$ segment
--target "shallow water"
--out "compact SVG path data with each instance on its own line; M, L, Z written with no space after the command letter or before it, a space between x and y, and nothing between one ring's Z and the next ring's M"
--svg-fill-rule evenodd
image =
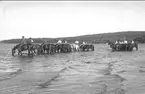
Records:
M56 54L52 55L48 55L29 57L25 56L21 57L11 57L11 49L15 44L0 44L0 94L145 94L145 57L144 59L145 51L145 44L139 44L139 50L130 52L111 52L111 50L107 44L95 44L95 51L83 52L61 53Z

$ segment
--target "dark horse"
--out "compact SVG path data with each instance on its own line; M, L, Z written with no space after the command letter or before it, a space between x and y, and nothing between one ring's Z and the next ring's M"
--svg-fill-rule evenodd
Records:
M56 43L55 46L55 51L58 53L63 52L61 53L71 52L72 50L71 49L71 45L67 43Z
M130 45L133 49L135 47L137 51L138 49L138 43L137 42L133 42L135 43Z
M20 44L17 45L12 48L12 56L16 55L15 54L15 51L18 50L18 55L22 55L22 51L24 51L28 50L28 55L33 54L35 52L34 49L33 45L22 44L24 45L20 46Z
M94 45L92 44L81 44L80 47L81 50L84 51L89 51L91 49L93 52L94 50Z
M138 50L138 45L135 41L133 44L131 42L127 44L116 44L110 41L108 41L108 46L109 44L111 49L112 47L112 51L132 51L135 46L136 50Z
M108 44L110 47L111 49L112 47L112 51L116 50L116 46L113 42L109 41L108 40Z
M55 49L55 44L51 43L42 43L40 47L41 51L40 50L41 54L46 54L44 53L49 54L54 54L56 52Z

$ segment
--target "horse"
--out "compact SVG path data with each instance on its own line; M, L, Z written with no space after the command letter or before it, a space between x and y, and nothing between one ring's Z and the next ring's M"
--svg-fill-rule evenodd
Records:
M63 44L61 43L56 43L55 46L55 51L58 53L63 52Z
M65 44L62 44L62 52L71 52L72 50L71 49L71 45L67 43L63 43Z
M131 47L133 48L131 49L136 48L137 51L138 49L138 44L139 43L135 42L132 44L131 42L130 47Z
M135 41L133 44L130 42L129 42L126 44L116 44L110 41L108 41L108 46L109 44L111 49L112 47L112 51L116 50L117 51L132 51L135 46L136 50L138 50L138 45Z
M123 46L119 44L115 44L115 50L117 50L117 51L121 49L122 47L120 46Z
M24 51L28 50L28 55L30 55L30 53L33 54L33 50L34 52L33 47L32 45L22 44L24 45L18 44L12 48L12 55L13 57L15 55L15 51L18 50L18 55L22 55L22 51Z
M19 49L17 48L21 45L19 44L18 44L12 48L12 56L16 55L15 54L16 49Z
M115 50L117 51L121 51L126 50L127 52L129 44L114 44L115 46Z
M94 45L92 44L88 44L89 47L88 48L92 50L93 52L94 50Z
M41 52L41 45L39 44L33 44L32 46L32 50L36 55L36 52L38 56Z
M136 50L138 50L138 44L136 42L132 43L131 43L129 40L127 44L118 44L118 48L120 48L117 50L122 51L132 51L135 46Z
M71 46L72 51L79 51L80 50L79 45L72 43L74 44L70 44Z
M48 54L49 49L48 44L44 43L42 43L41 46L41 54L43 54L47 53Z
M41 45L41 53L46 54L44 53L48 54L52 54L56 53L56 48L55 50L56 46L56 45L52 43L44 43L42 44Z
M84 51L89 51L91 49L93 52L94 50L94 45L92 44L81 44L80 47L81 50Z
M115 43L114 43L110 41L108 41L108 45L109 45L111 49L112 47L112 51L116 50L116 46Z
M48 53L51 54L52 54L56 53L55 44L51 43L49 44L48 45L49 49Z

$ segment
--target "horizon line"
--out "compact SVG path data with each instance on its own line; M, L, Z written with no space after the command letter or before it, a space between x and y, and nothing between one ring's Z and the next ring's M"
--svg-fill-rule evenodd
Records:
M50 38L48 39L54 39L67 38L79 37L84 36L93 35L106 34L111 33L115 33L128 32L145 32L145 30L143 31L124 31L110 32L98 33L92 34L88 34L82 35L74 36L60 37L30 37L32 38L36 39L34 38L41 38L39 39L44 38L48 38L46 39ZM7 39L4 39L0 40L1 41L7 40L18 39L22 39L20 38L11 38ZM27 38L26 37L26 39L27 39Z

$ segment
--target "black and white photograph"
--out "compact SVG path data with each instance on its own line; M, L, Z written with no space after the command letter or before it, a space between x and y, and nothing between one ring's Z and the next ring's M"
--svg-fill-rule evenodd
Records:
M2 0L0 3L0 94L145 94L145 1L114 1L116 0L109 1L105 0L101 1L77 0L72 1L66 0L54 0L56 1L38 0L23 1Z

